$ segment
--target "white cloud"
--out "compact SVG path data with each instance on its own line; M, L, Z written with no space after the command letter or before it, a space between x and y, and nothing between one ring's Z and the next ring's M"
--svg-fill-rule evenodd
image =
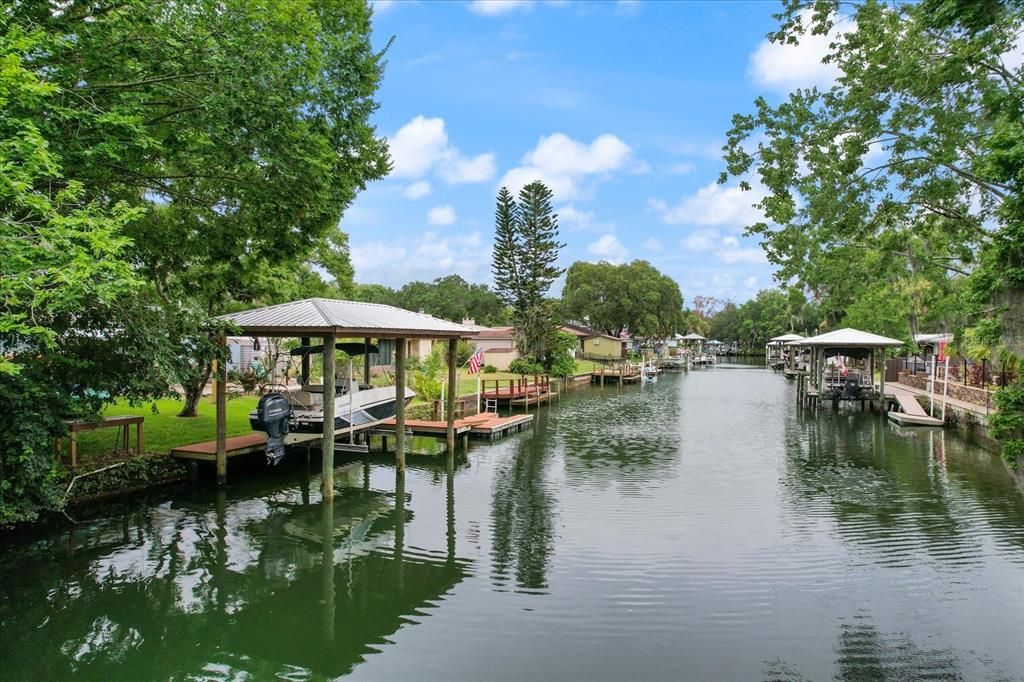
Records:
M660 240L652 237L647 239L642 245L644 249L651 251L660 251L663 245Z
M471 158L464 157L458 149L450 144L445 129L445 121L441 118L429 118L419 115L400 128L387 142L393 163L392 177L421 178L433 170L437 171L447 183L485 182L493 178L496 172L495 155L487 152Z
M443 205L432 208L428 211L427 218L429 224L434 225L448 225L453 224L456 220L456 214L454 208L449 205Z
M522 10L528 10L533 4L532 0L472 0L467 7L474 13L487 16L494 16L506 14Z
M745 284L746 288L752 291L757 289L758 282L758 278L753 275L746 277Z
M698 229L693 231L682 240L681 245L686 249L692 251L710 251L715 247L718 241L718 234L716 230L712 229Z
M587 246L587 252L604 260L615 262L624 260L630 251L622 244L614 234L605 234Z
M372 8L375 14L380 14L390 10L397 5L397 0L372 0Z
M484 242L479 232L451 236L442 238L438 232L427 231L410 243L405 245L381 242L354 244L351 249L351 258L357 281L381 283L390 286L398 286L414 279L430 280L453 273L458 274L470 281L479 281L488 275L490 258L481 258L479 254L490 252L490 245Z
M420 180L412 183L403 190L403 197L411 199L420 199L430 194L432 190L430 183L424 180Z
M723 246L730 247L734 247L732 248L738 247L739 243L738 239L733 236L727 236L722 239Z
M752 206L766 195L764 190L756 185L749 191L743 191L738 185L730 186L721 185L713 182L684 197L675 206L670 206L662 200L654 199L648 200L648 205L666 224L687 224L744 227L763 220L762 212Z
M843 32L848 29L848 21L837 20L828 35L812 35L810 31L811 10L803 10L799 15L805 30L797 45L777 43L764 39L750 57L748 74L758 86L786 94L798 88L829 87L841 73L835 63L823 63L822 59L830 52L830 44L840 39Z
M515 193L525 184L537 180L544 182L561 199L575 198L585 194L579 184L585 177L606 174L623 168L631 158L632 149L616 136L609 134L601 135L589 144L579 142L560 132L540 139L536 147L523 157L521 166L509 170L502 179L501 183Z
M558 216L560 224L567 225L571 229L575 231L606 232L612 232L615 228L615 223L595 221L595 212L581 210L570 204L557 209L555 212Z
M493 178L496 173L495 155L491 153L484 153L472 158L460 158L456 153L456 158L447 162L441 169L441 175L449 184L473 183L484 182Z
M759 248L731 248L719 250L716 255L723 263L730 264L758 264L767 263L767 257L763 250Z

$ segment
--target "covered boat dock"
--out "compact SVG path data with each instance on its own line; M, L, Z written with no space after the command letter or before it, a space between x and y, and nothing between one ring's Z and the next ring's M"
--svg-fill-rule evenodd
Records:
M816 406L820 401L829 400L837 408L840 401L859 401L863 407L867 401L885 401L885 378L882 370L880 387L876 390L873 379L876 366L884 369L886 349L903 347L903 341L850 328L846 328L789 343L810 350L809 373L798 377L798 400L801 405ZM847 367L844 360L852 360L861 367ZM837 362L830 364L826 361L831 358L837 358Z
M373 340L390 339L395 341L395 462L398 471L405 471L405 448L406 342L413 339L447 339L448 375L446 409L446 437L449 454L455 449L456 348L458 340L475 336L478 331L462 325L387 305L319 298L312 298L224 315L218 318L237 326L237 333L244 336L299 338L303 346L311 346L310 339L319 338L324 349L335 349L338 339L363 339L363 346L368 348ZM226 483L229 440L226 435L226 364L221 362L217 371L215 395L216 405L216 439L211 443L180 447L178 452L194 459L207 459L212 448L219 486ZM322 492L326 499L333 496L335 437L334 400L323 400L323 433L312 435L310 440L319 440L322 457ZM262 446L249 436L243 436L234 443L236 451L252 452ZM335 377L335 352L323 352L323 377ZM309 377L308 354L303 359L302 376ZM365 364L364 382L369 383L369 363ZM223 347L227 339L222 335L219 341Z

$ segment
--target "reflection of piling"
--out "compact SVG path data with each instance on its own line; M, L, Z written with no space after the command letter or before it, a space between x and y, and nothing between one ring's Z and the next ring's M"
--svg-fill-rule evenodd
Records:
M322 612L322 629L324 640L333 643L335 635L334 629L335 623L335 596L333 552L334 508L333 499L324 499L322 503L322 549L322 588L321 592Z
M456 543L455 514L454 475L454 453L449 452L446 463L446 501L447 523L446 529L447 551L447 562L453 565L455 558Z
M404 469L396 469L395 490L395 514L396 518L395 531L395 540L393 552L393 558L397 567L396 574L396 586L399 594L404 593L404 546L405 508L406 497L405 490L405 474Z

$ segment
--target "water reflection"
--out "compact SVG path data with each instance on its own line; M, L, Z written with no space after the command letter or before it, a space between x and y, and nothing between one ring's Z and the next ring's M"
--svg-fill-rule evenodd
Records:
M221 491L202 493L189 500L164 503L148 511L100 520L70 529L63 540L53 536L3 558L3 679L60 679L72 674L89 679L173 678L180 674L294 673L336 676L345 673L467 576L468 565L452 553L407 552L404 546L405 527L413 518L403 476L396 479L393 491L372 490L360 466L339 477L341 486L333 502L310 501L309 489L319 490L319 482L303 476L296 486L272 488L240 496ZM61 552L61 561L35 563L48 574L26 573L20 567L26 552L36 556ZM35 623L38 627L12 627L16 613L18 622ZM454 518L438 519L451 528ZM454 513L454 490L448 516Z
M547 585L547 573L554 546L554 527L556 516L550 472L553 451L541 439L518 439L514 454L506 458L497 466L492 487L492 514L493 546L491 555L493 583L500 588L506 588L510 574L514 575L515 586L521 590L543 592Z

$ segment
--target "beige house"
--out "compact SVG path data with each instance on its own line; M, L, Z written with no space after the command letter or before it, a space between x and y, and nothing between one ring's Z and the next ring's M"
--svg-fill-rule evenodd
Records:
M627 356L626 342L616 337L604 334L596 333L583 338L583 357L588 359L611 360L623 358Z
M461 324L477 331L477 336L470 342L482 348L484 356L484 364L493 366L500 371L507 371L511 362L520 356L515 344L514 327L496 327L492 328L476 325L473 319L465 319Z

